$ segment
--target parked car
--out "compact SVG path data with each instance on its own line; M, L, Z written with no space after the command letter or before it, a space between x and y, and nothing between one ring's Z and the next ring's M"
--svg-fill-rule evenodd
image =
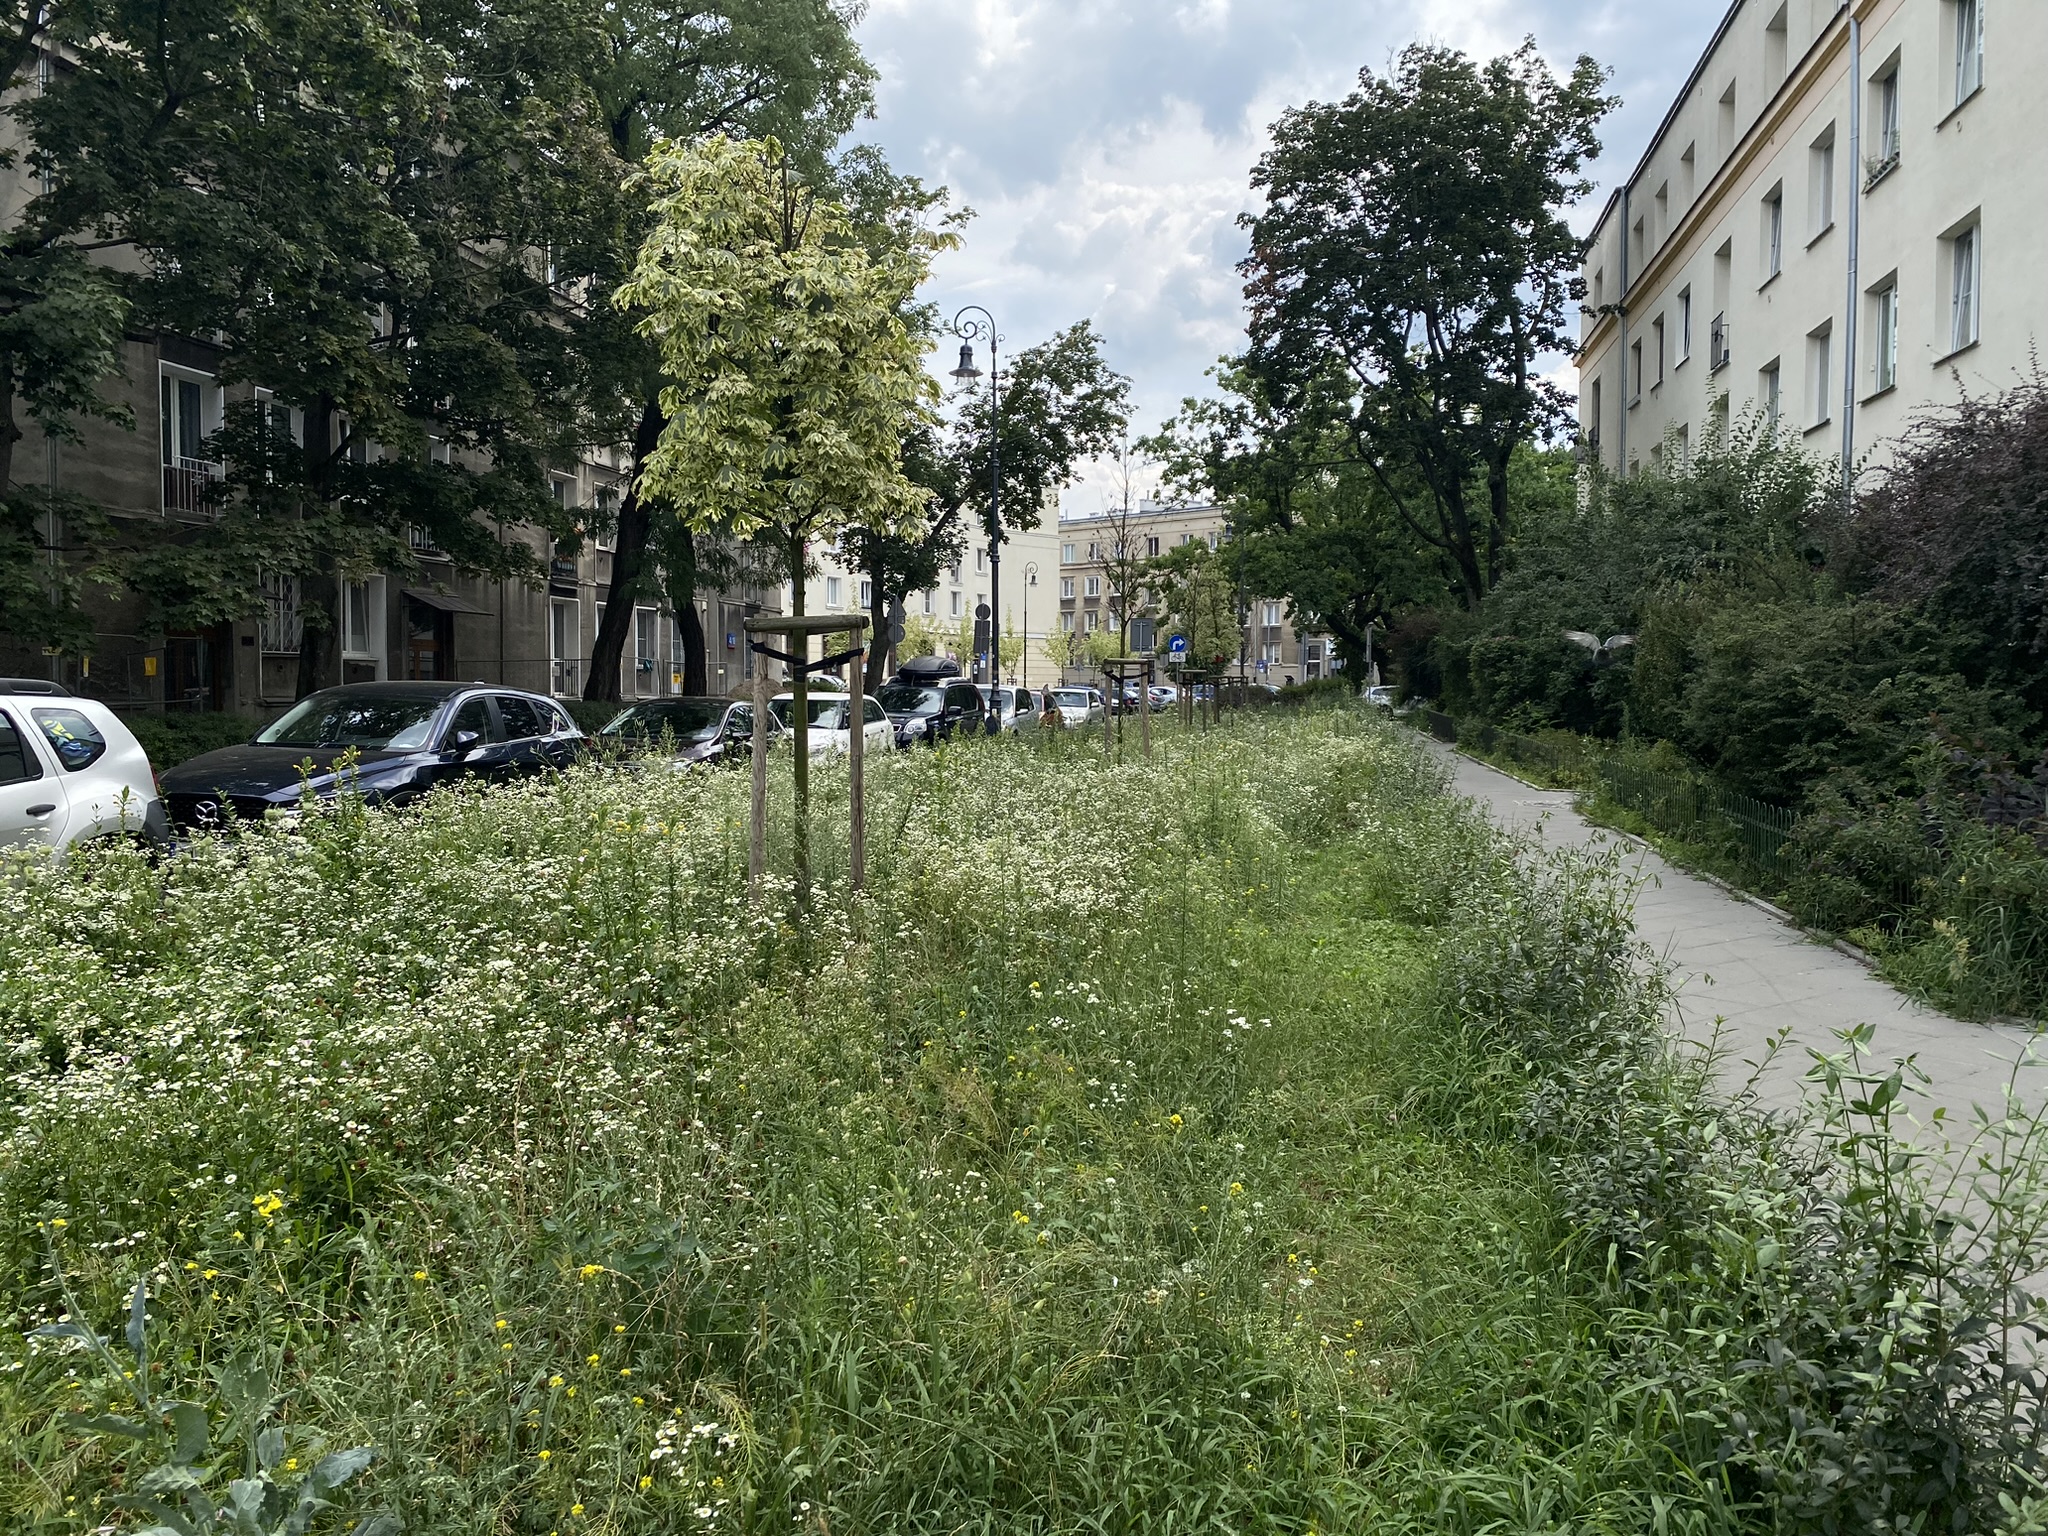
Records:
M1398 687L1391 685L1375 685L1364 689L1361 696L1365 702L1386 711L1393 711L1398 702Z
M1017 733L1021 731L1036 731L1039 705L1032 690L1011 685L979 684L977 688L994 721L996 733Z
M1051 690L1052 701L1059 710L1067 727L1076 727L1101 722L1104 712L1102 695L1094 687L1060 687Z
M1157 713L1173 708L1179 703L1180 693L1178 686L1173 684L1155 683L1148 690L1152 709Z
M679 765L690 765L746 757L751 751L754 712L751 701L705 696L677 696L635 703L603 726L592 740L594 744L642 752L669 750ZM779 716L771 709L767 718L772 743L787 735Z
M163 774L161 784L173 825L195 831L219 830L233 820L299 810L304 792L326 801L349 789L371 804L398 806L414 802L440 784L466 779L502 782L571 764L585 739L559 704L538 694L449 682L353 683L311 694L245 744L204 754Z
M897 745L905 748L921 744L934 745L959 735L979 733L985 729L986 706L977 686L956 678L940 684L923 684L900 680L884 686L877 696L893 726Z
M58 685L34 679L0 679L0 847L47 849L58 858L73 845L90 838L129 835L164 843L171 836L167 816L145 750L110 707L98 701L74 697Z
M811 757L848 751L850 747L849 717L852 705L848 694L826 691L807 693L808 750ZM865 751L887 751L895 743L895 731L882 704L873 695L863 695L863 740ZM771 711L781 726L790 728L794 711L794 693L782 693L771 702Z

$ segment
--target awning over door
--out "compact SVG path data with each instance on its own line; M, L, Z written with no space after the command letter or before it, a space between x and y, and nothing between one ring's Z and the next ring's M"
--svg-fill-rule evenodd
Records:
M403 597L442 612L488 616L494 611L478 605L464 598L450 594L420 589L404 589Z

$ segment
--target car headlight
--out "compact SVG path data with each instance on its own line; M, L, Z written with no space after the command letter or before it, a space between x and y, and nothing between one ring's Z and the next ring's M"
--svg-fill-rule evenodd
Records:
M913 719L906 722L902 728L903 735L907 739L913 739L923 736L927 729L927 723L922 719Z

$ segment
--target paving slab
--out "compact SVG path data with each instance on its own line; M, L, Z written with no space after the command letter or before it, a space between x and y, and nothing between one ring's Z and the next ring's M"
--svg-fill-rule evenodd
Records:
M2030 1113L2048 1105L2048 1063L2022 1062L2034 1030L1955 1019L1897 992L1866 965L1714 883L1682 871L1636 840L1596 826L1577 813L1571 792L1540 790L1432 741L1431 745L1452 769L1454 792L1478 802L1498 825L1537 833L1549 846L1617 849L1635 888L1634 917L1639 936L1671 967L1675 1026L1688 1041L1719 1041L1723 1079L1736 1088L1752 1080L1764 1105L1787 1108L1798 1102L1813 1052L1840 1050L1839 1032L1869 1023L1876 1061L1911 1056L1930 1081L1913 1114L1923 1122L1935 1106L1947 1107L1951 1123L1969 1123L1973 1105L1994 1116L2003 1113L2009 1082ZM1772 1057L1769 1044L1784 1031L1784 1047Z

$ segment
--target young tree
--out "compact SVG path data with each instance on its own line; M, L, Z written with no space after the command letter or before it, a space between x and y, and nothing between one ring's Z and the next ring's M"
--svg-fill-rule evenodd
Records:
M1115 655L1131 655L1130 624L1150 614L1156 585L1143 513L1144 460L1135 454L1127 441L1120 445L1110 463L1111 491L1097 524L1097 561L1104 572L1107 605L1113 622L1102 633L1114 633L1121 648Z
M1340 102L1288 111L1253 176L1267 207L1244 218L1253 253L1244 261L1251 344L1244 366L1282 411L1340 378L1332 415L1398 517L1451 563L1465 605L1476 607L1502 569L1510 531L1509 465L1518 446L1568 427L1568 404L1560 389L1535 376L1537 358L1573 350L1564 324L1567 300L1579 297L1579 245L1563 214L1590 189L1580 167L1599 150L1593 129L1609 107L1600 66L1582 57L1567 80L1555 77L1531 43L1480 66L1455 51L1417 44L1404 50L1386 76L1363 70L1358 90Z
M642 472L647 486L701 530L716 525L742 537L760 534L786 550L797 617L802 615L807 544L851 525L901 527L923 515L926 498L902 471L904 434L937 396L922 366L923 339L904 318L936 251L952 243L950 234L924 231L892 251L874 253L856 239L846 209L807 186L776 141L735 141L717 136L697 143L661 145L647 170L656 217L630 282L620 287L615 301L642 314L638 327L659 346L666 381L658 401L666 425ZM808 713L802 674L793 680L799 886L808 882Z
M1224 565L1224 557L1205 542L1197 539L1166 552L1153 564L1161 602L1170 621L1167 635L1187 638L1187 659L1191 664L1219 670L1240 656L1244 640L1237 604L1233 573Z
M721 585L721 556L700 548L698 512L662 503L647 493L644 466L666 423L658 401L663 382L659 353L609 297L630 276L651 218L641 183L626 181L659 141L684 142L715 133L748 138L772 135L813 179L824 171L828 150L872 104L873 71L851 36L861 8L849 0L625 0L602 8L605 33L589 75L615 168L589 182L592 202L612 215L586 247L571 249L579 271L588 272L585 344L600 381L632 422L633 462L612 528L612 577L585 692L592 699L614 699L636 599L661 587L683 631L686 692L703 689L708 669L695 600L701 583Z

